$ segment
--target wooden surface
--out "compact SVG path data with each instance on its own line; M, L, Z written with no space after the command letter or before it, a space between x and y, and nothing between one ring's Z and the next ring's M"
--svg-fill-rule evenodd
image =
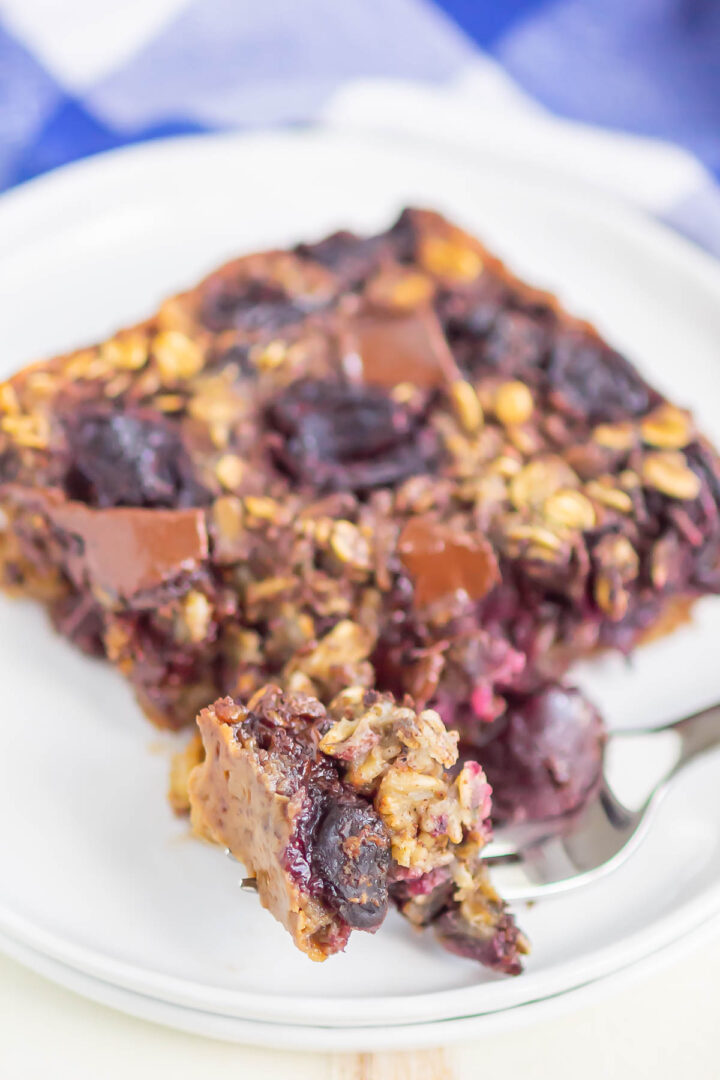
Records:
M687 1076L697 1080L720 1079L720 935L671 966L590 1006L511 1033L491 1035L476 1043L444 1050L397 1054L328 1055L264 1051L225 1044L175 1032L124 1016L65 991L0 957L0 1080L131 1080L203 1080L216 1077L256 1080L477 1080L585 1080L676 1080Z

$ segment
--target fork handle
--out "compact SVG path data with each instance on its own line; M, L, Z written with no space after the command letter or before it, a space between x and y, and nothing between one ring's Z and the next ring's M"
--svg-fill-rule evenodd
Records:
M674 771L676 771L689 761L694 759L701 754L720 745L720 705L716 705L696 713L670 726L671 730L677 731L681 738L681 747L680 756Z
M676 774L688 763L707 751L720 746L720 705L714 705L673 723L659 727L627 730L614 734L631 736L644 735L657 735L669 733L679 736L680 742L678 758L665 779L669 779Z

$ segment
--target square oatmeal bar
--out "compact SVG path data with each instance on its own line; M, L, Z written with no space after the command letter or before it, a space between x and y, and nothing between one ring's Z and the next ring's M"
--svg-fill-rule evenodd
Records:
M688 413L667 400L589 325L567 314L553 297L521 283L472 236L433 212L410 209L387 231L369 238L341 232L315 243L238 258L162 306L152 318L97 345L24 369L0 387L0 571L6 588L42 599L59 630L89 652L105 655L127 675L145 712L157 723L180 728L218 696L246 702L267 683L329 703L348 685L409 696L420 710L430 706L481 755L503 817L564 813L584 797L598 776L603 731L595 710L561 682L571 661L609 647L625 651L685 619L695 599L720 587L720 464Z

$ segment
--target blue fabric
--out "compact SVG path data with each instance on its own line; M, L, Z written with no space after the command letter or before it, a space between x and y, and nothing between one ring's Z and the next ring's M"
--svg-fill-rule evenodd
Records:
M510 28L507 34L494 42L493 49L501 63L527 90L555 111L583 121L667 139L686 146L720 178L720 4L715 0L567 0L549 5L534 5L536 10Z
M484 48L489 49L511 31L513 25L531 17L538 11L547 6L550 0L501 0L484 2L476 0L438 0L438 5L471 37Z
M63 163L110 148L168 134L313 121L339 94L365 80L404 80L421 87L453 87L490 56L531 97L560 117L637 135L654 136L686 148L720 178L720 2L716 0L260 0L168 0L148 32L139 33L132 48L120 48L89 76L73 78L61 46L64 24L59 23L54 42L41 33L48 6L32 0L0 0L0 190ZM720 197L712 185L705 187L696 206L715 219L709 231L718 230ZM702 237L703 230L690 200L681 210L690 223L686 230ZM62 17L81 21L83 0L74 0Z
M58 108L64 97L62 90L30 52L4 30L0 23L0 190L22 178L21 158L26 151L35 145L48 115Z
M134 124L142 117L204 116L211 125L256 127L274 123L311 120L341 84L360 77L394 76L425 81L448 79L473 57L474 48L452 24L444 25L432 9L412 0L261 0L196 0L185 7L158 35L100 84L88 89L88 102L120 124Z

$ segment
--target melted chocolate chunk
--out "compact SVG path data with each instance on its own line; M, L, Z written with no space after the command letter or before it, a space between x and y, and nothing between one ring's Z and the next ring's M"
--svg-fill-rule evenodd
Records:
M436 314L431 309L420 309L404 314L369 309L348 322L350 348L356 349L362 363L363 378L366 383L388 389L405 382L422 390L437 389L459 375Z
M204 512L200 509L156 510L152 514L145 508L112 508L100 513L74 501L58 505L46 504L51 522L66 535L68 573L79 585L88 584L117 600L133 601L134 606L155 607L160 601L159 591L173 582L188 581L199 569L209 551Z
M491 546L482 535L465 533L427 518L416 517L409 520L402 531L399 542L399 555L414 583L414 604L420 608L437 600L462 591L472 600L480 600L499 580L498 564Z
M65 490L70 498L99 508L118 507L173 508L206 504L209 497L193 477L192 463L177 433L162 417L131 412L115 413L99 407L77 412L65 425L70 463L65 480Z
M269 406L267 417L270 427L283 438L274 448L276 461L280 468L295 479L320 491L347 490L362 492L376 487L396 484L412 475L431 471L437 460L437 442L433 432L422 426L422 416L408 407L395 402L384 391L368 386L357 386L328 381L304 380L293 384Z
M546 373L550 386L553 404L561 411L581 419L586 418L592 422L615 421L643 414L661 400L623 357L590 333L580 330L568 330L557 335L550 357Z

